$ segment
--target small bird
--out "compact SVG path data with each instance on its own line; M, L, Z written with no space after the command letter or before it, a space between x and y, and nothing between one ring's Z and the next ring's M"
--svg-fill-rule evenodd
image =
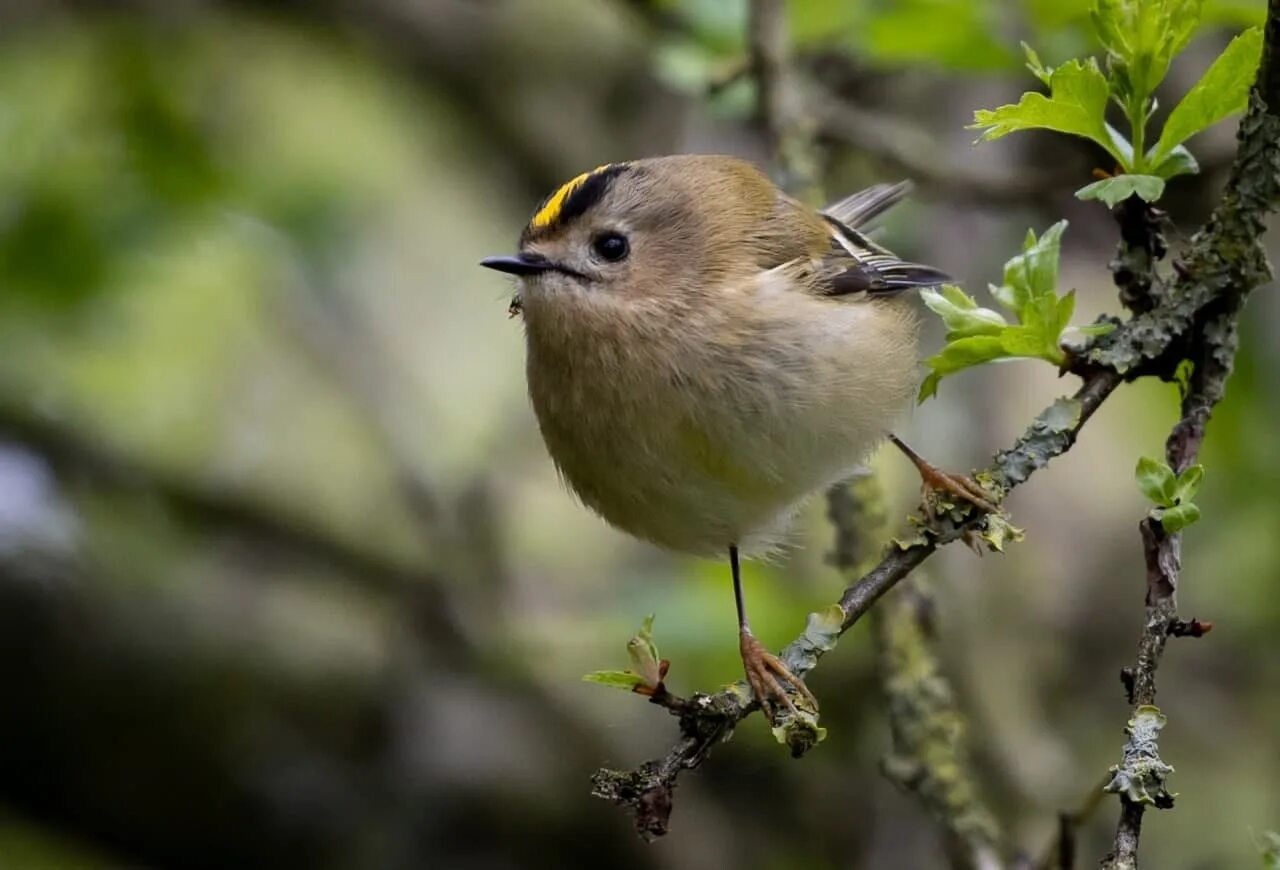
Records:
M608 164L574 177L542 201L521 236L517 255L486 258L480 265L519 277L510 310L524 318L528 390L544 441L560 473L584 504L625 532L671 550L704 556L729 556L744 670L755 697L772 717L777 703L796 710L781 681L786 681L817 709L812 693L751 634L741 584L738 557L767 554L782 544L791 520L809 496L851 475L909 406L917 386L917 315L905 291L948 281L940 270L901 260L866 237L859 229L907 195L907 183L874 186L817 212L785 194L751 163L727 156L675 155ZM926 486L949 491L985 510L995 510L974 481L938 471L895 438L920 470Z

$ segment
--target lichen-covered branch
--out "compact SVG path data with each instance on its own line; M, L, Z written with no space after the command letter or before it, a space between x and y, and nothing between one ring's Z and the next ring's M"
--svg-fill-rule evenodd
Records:
M1195 463L1212 410L1224 395L1236 352L1236 320L1247 294L1271 275L1261 244L1266 218L1280 200L1280 0L1269 0L1263 59L1238 136L1238 155L1221 202L1206 227L1192 240L1191 252L1165 299L1158 299L1145 319L1150 322L1183 323L1188 334L1181 356L1193 363L1192 373L1182 401L1180 418L1166 441L1166 459L1176 473ZM1171 808L1174 802L1163 781L1173 769L1160 758L1157 737L1166 720L1156 705L1156 674L1169 636L1200 636L1203 625L1179 621L1176 596L1181 564L1181 535L1167 532L1155 518L1147 517L1139 523L1146 566L1145 620L1135 665L1123 670L1122 677L1133 709L1122 758L1105 790L1120 795L1121 807L1112 849L1101 864L1108 870L1137 869L1142 820L1146 807Z

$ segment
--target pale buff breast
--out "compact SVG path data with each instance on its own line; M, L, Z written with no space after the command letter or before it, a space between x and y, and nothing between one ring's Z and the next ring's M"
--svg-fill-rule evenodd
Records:
M814 298L764 287L701 312L639 309L564 310L556 298L535 302L526 309L529 392L547 447L559 470L583 502L620 529L673 550L719 556L733 542L748 553L766 551L779 544L796 509L806 497L845 476L861 462L908 404L915 387L915 317L908 301L846 302Z

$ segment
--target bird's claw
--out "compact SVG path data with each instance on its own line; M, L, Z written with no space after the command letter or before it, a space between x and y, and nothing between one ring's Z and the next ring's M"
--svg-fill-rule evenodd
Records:
M747 630L740 632L740 650L747 681L754 696L767 716L772 720L779 702L795 716L797 711L794 703L780 680L784 680L817 711L818 701L802 680L793 674L779 658L770 652Z

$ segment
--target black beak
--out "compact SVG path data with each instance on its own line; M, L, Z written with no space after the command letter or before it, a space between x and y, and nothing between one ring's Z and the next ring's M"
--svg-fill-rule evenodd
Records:
M520 276L534 275L558 268L555 264L542 255L530 253L521 253L514 256L502 256L488 257L480 261L479 265L502 272Z

